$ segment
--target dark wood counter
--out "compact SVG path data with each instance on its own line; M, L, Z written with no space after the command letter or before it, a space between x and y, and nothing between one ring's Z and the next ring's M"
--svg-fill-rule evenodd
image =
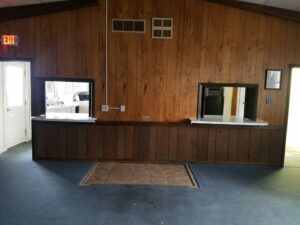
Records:
M163 162L172 161L188 162L189 161L209 163L251 164L256 165L272 165L281 166L284 153L284 129L280 126L257 126L203 125L195 124L191 125L189 121L175 122L130 122L102 121L98 120L94 123L77 123L50 121L45 120L43 121L32 121L33 137L33 159L40 159L85 160L108 160L159 161Z

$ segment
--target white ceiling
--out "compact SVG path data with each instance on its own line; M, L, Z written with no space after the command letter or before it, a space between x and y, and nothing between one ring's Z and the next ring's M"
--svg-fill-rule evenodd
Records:
M0 7L9 7L14 6L27 5L38 4L54 2L63 1L67 1L65 0L0 0Z
M296 11L300 11L300 0L239 0L241 1L248 2L256 4L260 4L262 5L269 6L286 9Z

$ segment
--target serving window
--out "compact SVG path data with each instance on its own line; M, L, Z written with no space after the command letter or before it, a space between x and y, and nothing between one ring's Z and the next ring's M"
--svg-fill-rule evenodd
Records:
M59 78L39 78L35 84L35 95L36 103L32 110L36 112L35 116L45 115L48 116L59 116L63 115L68 116L75 116L83 118L93 117L93 107L94 85L94 80L86 79L73 79L65 78L67 79Z

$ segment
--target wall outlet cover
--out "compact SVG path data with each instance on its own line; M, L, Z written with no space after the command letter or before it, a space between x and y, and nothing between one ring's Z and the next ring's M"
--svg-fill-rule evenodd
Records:
M125 112L125 110L126 110L124 105L121 105L120 108L120 112Z

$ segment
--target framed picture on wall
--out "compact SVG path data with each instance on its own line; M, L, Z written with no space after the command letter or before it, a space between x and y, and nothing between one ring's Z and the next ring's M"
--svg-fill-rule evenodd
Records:
M280 90L281 88L282 70L274 69L268 69L266 70L265 79L265 89L276 90Z

